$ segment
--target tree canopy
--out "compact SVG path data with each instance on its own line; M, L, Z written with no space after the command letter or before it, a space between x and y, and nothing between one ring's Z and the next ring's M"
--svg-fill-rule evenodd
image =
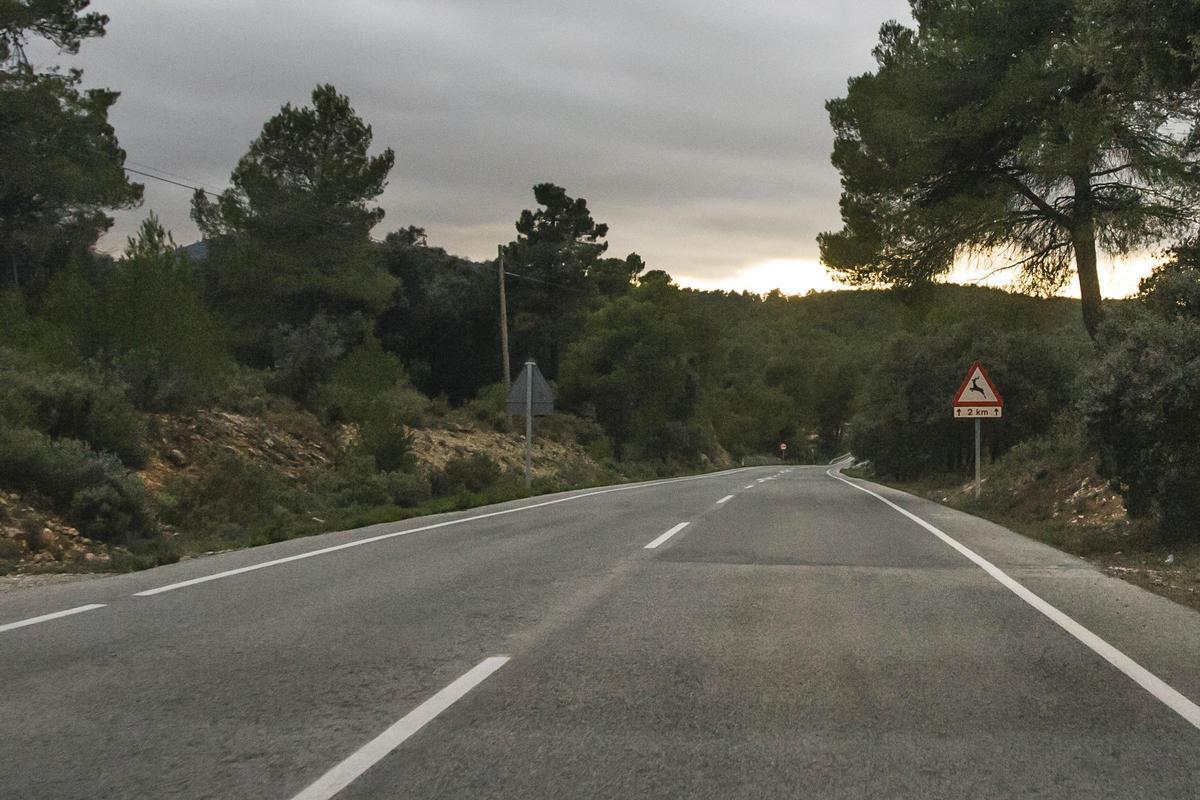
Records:
M105 89L79 90L80 70L36 72L24 57L29 38L45 38L67 54L75 53L86 38L103 36L106 16L83 12L87 0L28 0L0 3L0 161L0 284L18 288L43 287L53 272L78 259L113 223L105 210L138 205L143 187L129 181L123 169L125 155L108 120L108 113L119 93Z
M518 357L533 355L549 377L556 377L567 345L581 334L587 311L593 308L599 296L616 296L628 290L646 264L633 252L626 259L602 258L607 249L608 225L595 221L585 199L569 197L565 189L552 183L542 183L532 187L539 209L522 211L516 223L517 239L503 247L506 270L513 274L509 291L513 348Z
M1145 56L1152 49L1121 41L1163 34L1144 25L1125 28L1129 13L1118 3L1083 4L1073 0L912 0L915 29L891 21L881 28L876 71L850 79L847 95L826 104L836 135L833 162L842 174L842 230L819 236L823 261L852 283L871 285L914 285L947 273L960 257L971 253L1013 260L1026 287L1054 291L1078 274L1085 325L1094 338L1102 311L1096 253L1125 254L1193 229L1200 214L1200 146L1195 85L1180 83L1176 67L1194 57L1194 40L1176 32L1168 38L1180 48L1159 59ZM1162 3L1178 16L1181 3Z
M313 90L311 106L297 107L288 104L269 120L231 174L231 187L214 200L201 190L193 198L193 217L215 251L210 272L219 305L242 334L240 346L261 355L277 325L303 326L319 315L374 315L385 307L395 286L368 234L385 215L382 209L369 204L383 192L395 157L391 148L371 157L372 130L332 85L322 85Z

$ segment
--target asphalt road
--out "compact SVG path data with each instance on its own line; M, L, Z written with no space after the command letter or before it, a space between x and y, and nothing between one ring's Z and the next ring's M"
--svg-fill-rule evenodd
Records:
M191 561L137 574L0 595L0 798L303 800L387 798L1017 798L1196 798L1200 791L1200 614L1101 574L1086 563L967 515L867 483L871 495L817 468L753 469L597 492L578 492L302 540Z

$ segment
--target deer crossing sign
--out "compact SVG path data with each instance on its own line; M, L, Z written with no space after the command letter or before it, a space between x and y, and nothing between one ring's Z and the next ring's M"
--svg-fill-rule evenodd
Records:
M976 361L969 369L966 377L956 393L952 402L953 414L955 418L1001 418L1004 402L999 392L980 362Z

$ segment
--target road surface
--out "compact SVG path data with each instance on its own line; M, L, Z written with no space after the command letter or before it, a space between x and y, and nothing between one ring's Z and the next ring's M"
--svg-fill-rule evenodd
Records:
M841 479L824 468L774 467L557 495L204 558L131 575L16 592L0 597L0 798L295 800L406 798L1194 798L1200 789L1200 614L1105 576L1082 561L964 514L880 486Z

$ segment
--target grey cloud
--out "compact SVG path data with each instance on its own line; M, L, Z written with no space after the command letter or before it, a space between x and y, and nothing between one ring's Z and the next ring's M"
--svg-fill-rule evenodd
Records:
M482 259L512 235L512 220L532 202L531 185L549 179L588 199L598 219L609 223L614 252L639 251L656 267L703 278L730 274L753 260L816 257L815 233L837 225L838 179L828 160L832 140L822 103L843 91L847 78L872 66L869 53L882 20L908 16L904 0L854 2L583 1L351 0L337 3L230 0L186 4L96 0L93 7L111 15L109 34L71 61L85 69L85 82L123 91L112 117L129 158L219 188L264 121L285 102L304 103L316 83L333 82L374 127L377 147L395 147L398 162L381 202L389 214L378 233L406 224L425 225L438 246ZM103 246L114 250L148 210L155 209L182 242L194 238L186 191L150 181L143 209L123 215Z

